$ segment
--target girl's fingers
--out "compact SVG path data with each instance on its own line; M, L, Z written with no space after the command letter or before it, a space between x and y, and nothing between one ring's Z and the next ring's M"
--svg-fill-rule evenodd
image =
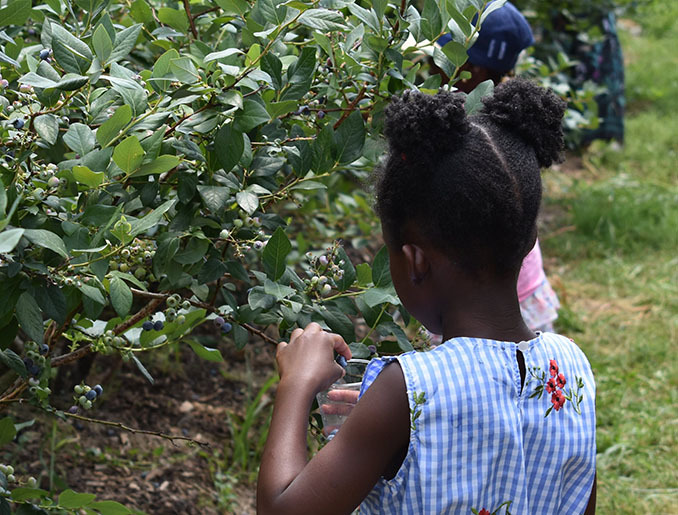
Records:
M300 328L297 328L293 330L290 337L290 341L294 341L296 339L302 334L303 334L304 330Z
M355 405L345 404L324 404L319 407L323 415L340 415L345 416L349 415Z
M356 404L358 400L359 395L359 391L355 390L350 390L334 389L328 391L327 395L328 399L334 402L343 402L347 403Z
M352 358L352 354L348 345L341 336L330 332L334 349L337 353L343 356L348 360Z

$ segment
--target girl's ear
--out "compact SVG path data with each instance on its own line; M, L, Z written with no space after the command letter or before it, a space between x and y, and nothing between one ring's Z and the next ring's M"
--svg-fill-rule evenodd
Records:
M431 270L431 264L428 258L422 248L413 244L404 244L401 249L405 258L409 278L413 284L420 284L427 276Z

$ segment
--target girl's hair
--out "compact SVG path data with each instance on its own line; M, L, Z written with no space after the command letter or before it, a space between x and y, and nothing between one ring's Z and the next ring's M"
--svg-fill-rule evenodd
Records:
M552 92L524 79L512 79L495 87L494 95L483 100L484 106L478 114L467 116L464 108L465 96L457 93L441 92L433 96L409 90L399 98L395 97L386 109L385 133L389 144L387 159L375 171L376 211L394 244L403 244L404 226L409 224L438 248L451 253L449 257L469 271L496 274L515 273L533 243L541 195L540 167L548 167L558 159L563 148L562 119L567 104Z

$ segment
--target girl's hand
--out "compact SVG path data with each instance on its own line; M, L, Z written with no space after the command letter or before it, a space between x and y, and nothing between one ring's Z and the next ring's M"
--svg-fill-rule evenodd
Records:
M317 323L311 323L304 329L295 329L292 333L289 343L282 342L278 344L276 357L282 382L294 382L309 388L313 390L313 394L326 389L345 374L344 369L334 361L334 350L348 360L352 357L348 346L341 336L324 331Z

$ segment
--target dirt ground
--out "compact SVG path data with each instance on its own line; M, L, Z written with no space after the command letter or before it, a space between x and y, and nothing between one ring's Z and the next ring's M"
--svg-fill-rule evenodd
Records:
M84 414L99 419L118 422L130 427L187 437L206 443L205 447L125 431L120 428L75 420L63 422L36 413L35 424L19 433L17 441L3 448L2 460L6 463L14 463L17 473L36 476L42 488L50 489L49 468L54 466L53 483L57 491L66 488L97 494L97 500L114 500L149 514L249 514L255 512L254 484L244 480L230 482L226 477L227 490L218 488L217 469L227 470L231 436L227 413L242 414L260 386L274 373L274 346L261 342L249 344L246 352L238 351L224 339L219 347L225 359L225 363L211 363L199 359L186 344L169 362L146 364L156 381L152 386L131 363L124 364L104 385L105 391L99 407ZM105 357L95 362L86 382L93 385L102 377L99 373L110 366ZM66 391L55 398L52 403L65 410L72 402Z

